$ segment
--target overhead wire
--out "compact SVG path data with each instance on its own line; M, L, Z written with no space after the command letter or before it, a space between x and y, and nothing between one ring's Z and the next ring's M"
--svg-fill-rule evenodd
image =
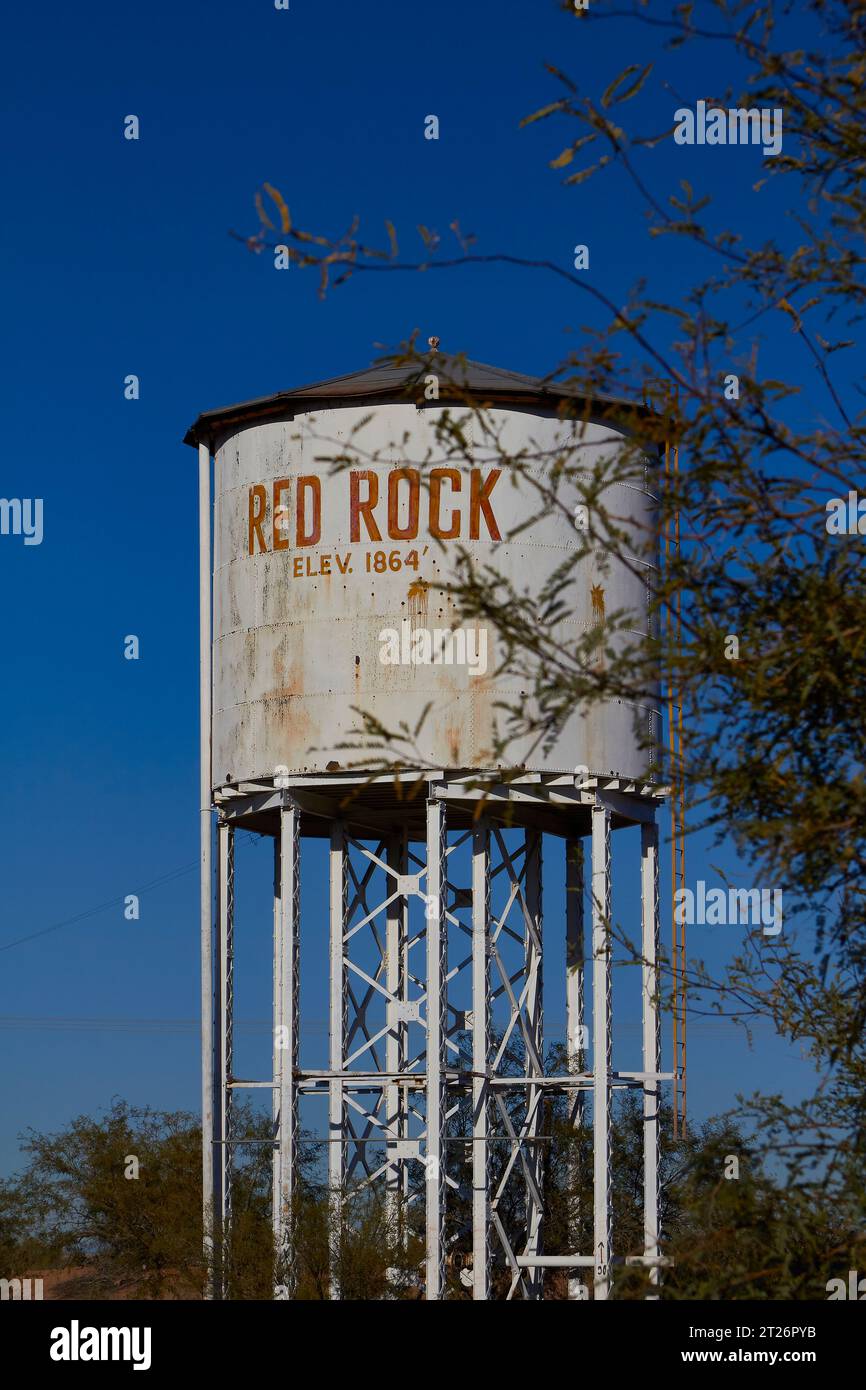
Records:
M0 953L93 917L111 908L123 905L131 894L123 893L49 926L0 945ZM201 862L197 859L187 864L175 868L145 884L134 892L134 896L139 897L146 893L186 875L199 868ZM248 831L242 833L257 841L261 838Z

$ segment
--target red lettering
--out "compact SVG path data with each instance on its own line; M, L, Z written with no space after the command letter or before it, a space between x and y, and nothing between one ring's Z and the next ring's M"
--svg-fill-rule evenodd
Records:
M262 525L265 515L267 502L266 491L263 485L254 485L249 489L248 535L250 556L254 553L254 539L258 539L260 551L267 552L267 547L262 530ZM257 508L256 503L260 504Z
M360 541L360 520L363 515L369 539L376 541L381 540L381 535L373 515L373 510L378 500L378 477L371 469L350 472L350 539L354 542ZM368 493L365 501L360 498L360 480L366 480L368 484Z
M456 510L452 510L449 528L443 529L440 517L441 493L442 484L445 479L449 480L455 493L461 492L462 486L462 479L458 470L449 468L435 468L430 471L430 534L434 537L442 539L451 539L458 538L460 534L460 515Z
M320 479L312 474L298 477L297 489L296 543L298 547L308 546L317 543L321 536L321 486ZM312 495L312 513L310 529L305 530L304 525L306 510L305 498L309 491Z
M274 551L289 549L288 526L289 508L287 503L283 504L280 500L282 492L288 492L290 488L290 479L278 479L273 484L273 542L272 547Z
M488 531L493 540L502 540L489 500L490 495L501 473L499 469L492 469L482 487L481 472L478 468L471 471L470 512L469 534L471 539L479 539L480 516L483 512Z
M388 536L393 539L407 540L416 538L418 533L418 523L420 488L420 474L417 469L404 468L394 470L389 474L388 487ZM408 520L405 528L401 528L398 522L399 500L399 483L405 479L409 485L409 493Z

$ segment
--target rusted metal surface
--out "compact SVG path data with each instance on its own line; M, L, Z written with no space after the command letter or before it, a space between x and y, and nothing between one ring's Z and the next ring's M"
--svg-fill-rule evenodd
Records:
M434 435L439 406L374 402L323 407L285 420L255 419L225 429L215 454L213 786L288 773L331 772L365 765L356 733L361 708L390 728L415 727L428 703L431 708L417 738L418 757L440 769L491 768L497 700L519 703L526 698L518 681L494 673L501 658L493 625L462 621L453 601L435 585L449 582L458 548L466 548L478 565L491 565L521 591L534 591L582 540L568 511L549 513L509 541L509 534L537 510L537 493L486 446L474 448L469 462L445 456ZM635 730L659 729L656 701L637 709L615 702L572 717L549 753L514 744L502 762L544 772L573 772L579 765L604 776L643 777L648 762ZM642 562L633 575L623 564L593 554L580 562L568 592L569 614L558 626L564 642L595 625L603 614L628 608L644 631L653 568ZM491 412L507 450L554 450L567 444L579 427L589 469L603 450L615 451L620 436L607 424L572 425L548 411L497 407ZM477 627L487 640L487 670L462 664L382 664L383 630L395 632L400 657L406 655L404 622L411 632ZM648 465L644 485L614 486L604 494L608 511L635 524L635 551L646 557L646 537L654 531L654 465ZM360 450L357 462L336 473L327 459L352 446ZM393 755L413 763L408 747Z

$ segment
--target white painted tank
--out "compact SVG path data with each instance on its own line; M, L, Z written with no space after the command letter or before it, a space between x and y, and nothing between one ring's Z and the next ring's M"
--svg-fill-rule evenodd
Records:
M494 568L521 590L537 591L544 580L582 541L570 511L552 512L509 539L539 504L528 480L496 459L489 445L474 444L469 461L444 458L434 430L442 410L460 413L453 400L425 401L423 379L408 401L406 381L419 379L415 368L378 369L200 416L185 441L210 443L215 457L213 688L213 785L274 776L276 770L322 772L374 764L378 759L344 745L358 742L359 708L389 729L414 728L430 706L416 742L423 765L449 770L522 765L533 771L646 777L648 754L641 741L659 736L658 700L638 707L616 701L572 717L548 751L513 744L503 760L492 757L497 700L518 704L524 696L519 681L495 673L501 657L493 625L462 622L450 598L432 586L452 579L458 549ZM567 593L569 612L557 629L564 641L597 624L601 614L627 609L645 632L655 570L646 539L655 532L655 463L647 461L643 479L609 488L605 494L606 509L634 526L634 566L592 554L579 563ZM553 451L579 436L589 469L604 452L619 449L624 432L609 421L577 425L556 416L556 399L532 379L460 361L461 381L488 404L503 449ZM344 451L354 456L339 472L327 461ZM409 765L414 761L405 747L396 756Z

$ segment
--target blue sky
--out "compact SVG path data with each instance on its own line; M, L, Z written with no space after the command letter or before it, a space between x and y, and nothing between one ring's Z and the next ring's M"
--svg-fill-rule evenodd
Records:
M198 877L188 870L143 894L141 920L127 923L120 903L7 951L3 946L195 864L197 853L197 528L195 456L180 440L198 411L361 368L416 329L478 360L531 373L551 370L600 312L557 279L494 266L409 276L359 276L320 301L312 273L278 273L227 236L257 229L252 195L265 179L280 188L301 226L337 233L358 213L374 238L390 217L406 252L420 251L417 223L446 231L453 218L487 250L550 259L570 267L575 243L590 245L592 281L618 301L638 275L651 274L656 294L674 299L708 266L679 243L648 242L640 208L619 175L566 189L548 165L572 133L544 122L519 131L520 118L560 93L542 65L553 61L596 94L629 62L659 64L640 100L649 128L665 129L675 109L739 80L716 48L685 63L660 51L656 34L627 25L582 24L545 0L444 0L436 7L295 0L281 13L267 0L122 7L97 0L85 11L53 1L8 16L2 110L5 205L2 236L8 355L4 372L3 496L44 498L44 543L0 537L4 642L0 712L6 797L0 851L0 1011L4 1054L0 1173L15 1167L20 1130L54 1128L119 1096L165 1108L198 1107ZM737 1032L719 1023L692 1030L689 1094L696 1119L732 1104L737 1090L762 1085L798 1093L807 1077L802 1059L762 1032L751 1054ZM665 193L683 176L722 199L725 219L754 238L787 237L784 206L752 189L762 166L760 149L681 150L669 141L645 157L644 169ZM251 985L238 1001L241 1018L266 1017L270 925L265 890L243 889ZM825 410L814 371L783 324L755 330L776 375L801 379L812 409ZM267 884L270 845L243 836L237 867ZM734 857L692 846L689 876L711 878L710 858L748 883ZM718 935L696 949L720 961L731 941ZM190 1020L183 1026L131 1030L128 1020ZM123 118L133 112L142 123L139 142L123 140ZM140 636L141 660L123 660L123 637ZM124 401L123 378L140 375L141 400ZM440 140L422 138L426 114L440 116ZM552 1030L562 1010L551 992L548 1007ZM118 1020L112 1027L58 1021Z

